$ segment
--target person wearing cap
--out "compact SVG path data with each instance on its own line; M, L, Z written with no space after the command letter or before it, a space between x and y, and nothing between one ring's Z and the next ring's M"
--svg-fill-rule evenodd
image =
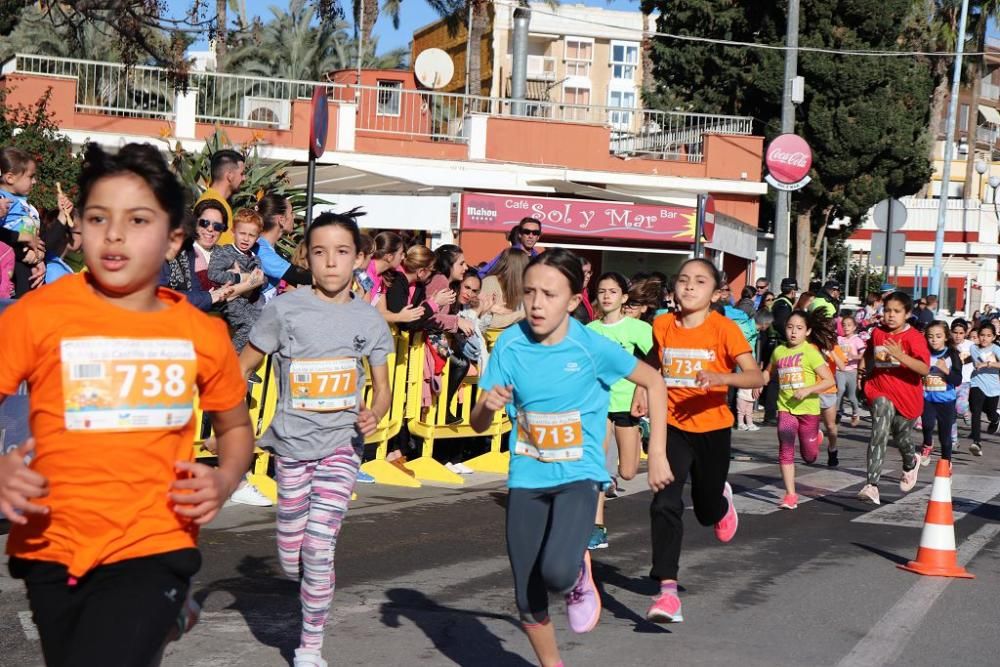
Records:
M839 282L835 280L829 280L823 286L810 305L809 310L820 309L828 318L835 318L839 312L841 292L841 286Z

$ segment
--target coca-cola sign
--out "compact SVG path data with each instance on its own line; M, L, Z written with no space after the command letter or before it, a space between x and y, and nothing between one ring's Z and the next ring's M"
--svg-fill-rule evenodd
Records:
M765 163L770 176L779 183L789 185L798 184L807 176L812 164L812 154L808 143L802 138L794 134L784 134L775 138L767 148L765 155Z

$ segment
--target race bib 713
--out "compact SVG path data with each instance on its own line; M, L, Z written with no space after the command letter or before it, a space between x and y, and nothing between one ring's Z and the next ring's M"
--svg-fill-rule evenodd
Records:
M161 429L180 429L190 421L193 413L193 399L197 368L197 360L193 341L180 339L76 338L61 341L61 366L66 430L72 431L110 432Z
M529 456L544 462L563 462L579 460L583 454L583 436L581 415L579 410L553 413L533 412L523 412L518 415L518 435L514 450L517 454Z

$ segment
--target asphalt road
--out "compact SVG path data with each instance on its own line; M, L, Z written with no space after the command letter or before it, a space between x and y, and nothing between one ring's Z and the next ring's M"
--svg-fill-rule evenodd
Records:
M898 490L899 456L888 452L882 508L874 509L853 498L863 484L864 448L868 430L864 427L844 430L840 469L800 466L802 504L796 511L780 511L775 430L735 434L736 449L731 477L741 515L740 529L732 544L722 545L688 513L681 576L685 623L666 627L646 623L643 615L656 586L649 580L648 491L642 476L626 484L628 495L607 504L611 547L594 553L595 573L603 592L604 611L600 625L590 635L574 635L567 629L561 600L551 605L565 662L571 667L651 665L830 666L903 665L1000 665L1000 636L996 631L996 591L1000 590L1000 441L988 441L982 458L971 458L964 447L954 458L956 535L960 558L978 578L972 580L925 578L895 568L915 556L935 466L923 468L917 488L904 499ZM414 490L364 485L346 521L337 552L337 598L323 653L331 665L440 665L526 667L536 663L516 619L503 534L503 479L477 474L462 488L427 487ZM168 650L164 664L173 667L286 666L298 640L299 614L296 584L281 577L276 563L273 510L231 505L202 537L205 564L194 584L205 611L201 624ZM0 664L21 667L42 665L21 584L0 576Z

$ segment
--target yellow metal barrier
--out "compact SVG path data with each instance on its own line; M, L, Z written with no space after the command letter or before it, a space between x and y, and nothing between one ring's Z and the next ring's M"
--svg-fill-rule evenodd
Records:
M446 388L449 380L450 364L445 364L440 380L441 391L433 399L426 411L422 410L422 398L424 386L424 369L427 351L424 336L418 333L410 346L406 393L407 397L407 421L409 432L422 439L421 456L405 465L415 473L417 479L454 484L465 484L462 476L452 472L432 457L435 441L440 439L477 437L485 435L491 437L491 452L465 463L470 467L478 471L507 473L505 455L499 452L502 435L510 430L511 424L504 413L499 412L488 430L484 433L475 432L470 423L471 410L478 398L478 377L466 377L448 404ZM449 423L449 411L457 418L454 423Z
M400 433L406 414L406 383L410 336L409 332L394 332L395 348L387 360L391 400L389 409L378 425L376 432L366 439L367 445L377 445L377 451L374 459L362 465L362 470L372 476L377 483L415 488L420 487L421 483L386 460L389 440ZM372 394L371 373L365 360L367 381L364 392L365 405L371 406Z
M466 466L478 472L482 472L505 475L508 473L510 457L509 452L501 452L502 440L502 435L511 430L511 422L504 411L500 411L494 416L494 421L487 433L491 437L490 450L486 453L464 462ZM488 349L492 351L499 336L503 330L497 329L487 330L485 337ZM478 399L478 386L476 394Z

